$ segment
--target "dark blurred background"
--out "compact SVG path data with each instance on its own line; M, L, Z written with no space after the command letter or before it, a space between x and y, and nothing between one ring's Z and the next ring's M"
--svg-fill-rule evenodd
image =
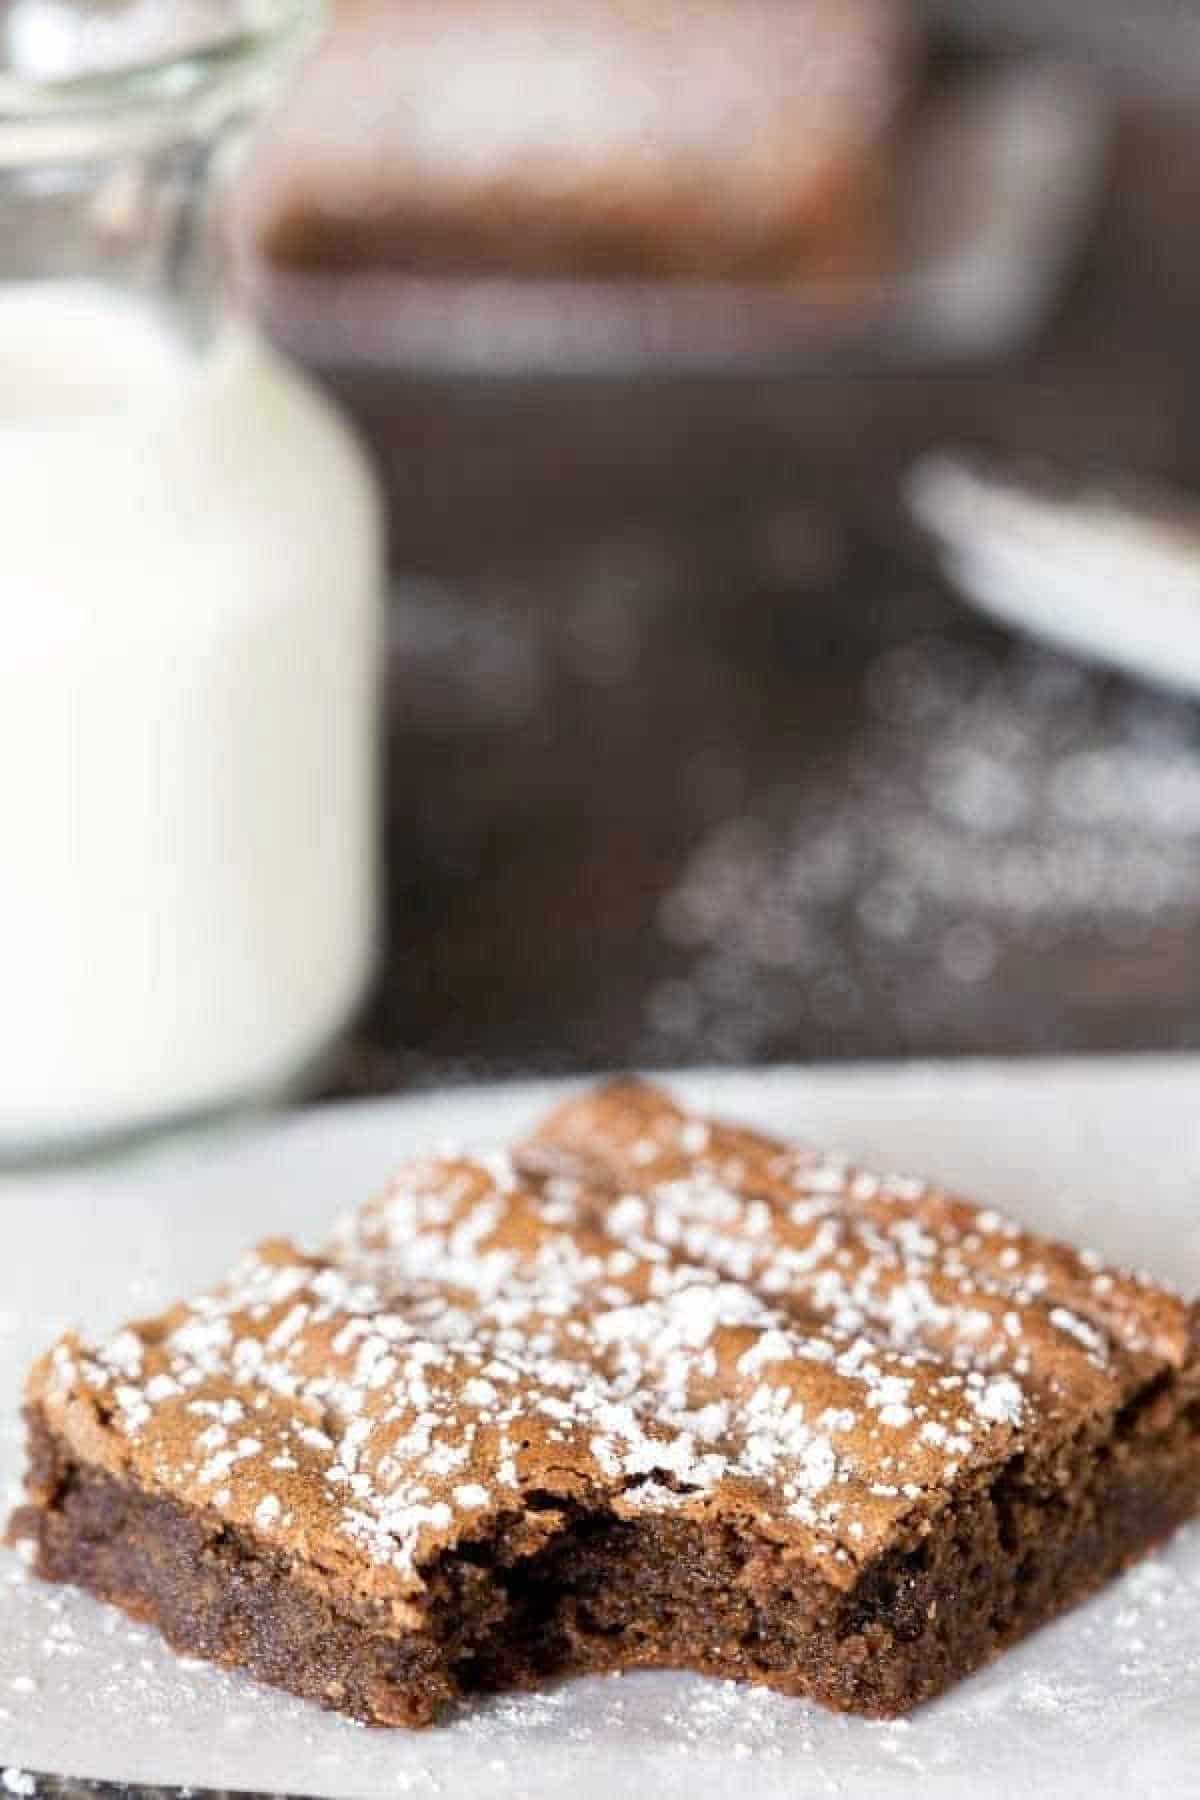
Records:
M915 457L941 444L1010 454L1086 477L1130 470L1200 489L1200 13L1193 5L967 0L935 7L940 54L968 64L1050 49L1083 61L1114 95L1116 122L1098 215L1048 328L1017 353L921 368L586 378L451 377L356 363L280 315L274 327L333 388L372 445L388 494L394 580L388 701L388 945L378 990L327 1080L339 1096L461 1076L627 1064L1196 1046L1200 1040L1200 722L1193 703L1078 664L980 620L944 584L902 501L902 482Z

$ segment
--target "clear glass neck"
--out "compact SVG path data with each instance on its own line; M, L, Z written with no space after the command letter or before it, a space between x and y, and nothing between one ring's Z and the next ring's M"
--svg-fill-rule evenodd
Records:
M198 345L213 335L223 307L217 235L213 229L214 195L258 115L316 32L322 8L316 0L19 0L0 0L0 283L80 280L112 287L163 312L171 328Z

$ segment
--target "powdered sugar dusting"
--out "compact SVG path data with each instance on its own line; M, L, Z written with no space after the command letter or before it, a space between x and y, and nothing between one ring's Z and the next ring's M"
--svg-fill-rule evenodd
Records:
M1096 1262L1042 1243L904 1176L873 1174L689 1116L654 1089L614 1088L562 1109L525 1152L413 1163L380 1199L343 1222L328 1259L271 1243L243 1259L224 1288L179 1307L161 1326L123 1330L91 1351L67 1338L44 1364L43 1403L72 1429L101 1413L144 1483L218 1509L270 1539L296 1528L331 1557L365 1556L380 1590L415 1595L437 1550L511 1510L525 1490L590 1495L631 1516L734 1504L773 1518L837 1580L848 1581L906 1512L970 1467L1003 1457L1041 1389L1069 1384L1082 1405L1115 1401L1131 1355L1183 1333L1182 1311L1117 1276L1103 1305L1095 1297Z
M676 953L677 968L649 997L644 1053L651 1060L761 1061L830 1027L861 1054L877 1054L873 1017L881 1015L880 1044L953 1042L982 1049L1005 1033L1003 996L1020 1009L1027 1044L1064 1042L1062 1006L1009 976L1033 942L1048 956L1084 950L1097 967L1175 930L1195 930L1200 889L1200 739L1194 707L1111 692L1101 677L1041 650L1016 653L1005 662L948 640L922 639L880 656L867 681L867 715L854 763L831 783L818 762L814 778L759 797L754 811L726 818L699 840L660 908L661 935Z
M611 1792L615 1768L632 1783L718 1800L745 1779L760 1800L833 1792L842 1800L877 1800L882 1791L912 1800L931 1790L1020 1794L1034 1766L1050 1791L1073 1797L1103 1790L1113 1771L1147 1762L1176 1792L1185 1793L1195 1761L1194 1701L1200 1676L1200 1540L1193 1529L1057 1626L1049 1628L900 1729L847 1720L786 1698L686 1676L647 1674L572 1682L545 1693L472 1703L435 1733L374 1733L225 1672L174 1657L150 1632L72 1592L27 1580L16 1558L0 1552L5 1632L0 1635L0 1747L23 1770L62 1768L152 1782L164 1774L205 1786L284 1791L300 1766L313 1794L449 1795L468 1790L507 1800L547 1800L566 1791L594 1800ZM1145 1142L1163 1139L1157 1104L1181 1084L1149 1072L1130 1084L1129 1167L1145 1171L1124 1240L1133 1254L1166 1261L1153 1230L1137 1237L1138 1217L1176 1222L1181 1280L1193 1287L1197 1278L1187 1202L1143 1156ZM319 1219L330 1158L316 1175L310 1167L314 1131L297 1138L294 1127L267 1135L281 1209ZM264 1193L262 1159L245 1167L223 1150L200 1165L190 1192L226 1209L225 1242L245 1230L244 1195ZM989 1122L964 1121L960 1140L979 1137L978 1155L949 1158L987 1183L990 1147L1023 1112L1026 1084L1054 1091L1055 1076L1012 1072L1017 1098L999 1081ZM1056 1191L1073 1186L1087 1198L1089 1172L1060 1156L1050 1129L1038 1184L1024 1176L1031 1208L1042 1191L1066 1229L1078 1223ZM131 1185L124 1169L111 1177L109 1207L118 1267L150 1213L129 1205L131 1194L161 1205L153 1180ZM901 1083L905 1116L953 1112L978 1079L958 1071ZM22 1337L4 1371L13 1394L23 1358L58 1297L46 1271L28 1298L21 1290ZM755 1109L783 1126L831 1112L835 1135L846 1129L836 1108L810 1101L799 1076ZM897 1107L849 1074L836 1085L868 1117L870 1136L886 1142ZM183 1257L166 1260L154 1245L154 1295L169 1292L188 1278ZM463 1113L465 1141L496 1129L499 1106ZM1093 1223L1103 1239L1109 1191L1098 1161ZM711 1086L734 1111L749 1088L729 1078ZM94 1280L74 1304L96 1316L105 1291ZM379 1166L378 1125L359 1166ZM837 1411L813 1423L836 1439ZM10 1219L29 1199L9 1186ZM50 1638L50 1623L71 1625L72 1639ZM0 1444L15 1474L12 1430ZM1079 1117L1072 1105L1067 1141L1077 1140ZM338 1155L353 1141L344 1119ZM1114 1088L1104 1085L1102 1105L1111 1113ZM903 1141L924 1139L919 1122ZM943 1140L929 1132L935 1161ZM48 1647L73 1641L70 1656Z

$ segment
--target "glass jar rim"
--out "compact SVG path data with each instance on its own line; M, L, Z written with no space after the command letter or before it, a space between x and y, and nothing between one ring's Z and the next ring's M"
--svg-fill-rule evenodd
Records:
M154 46L150 54L103 62L77 71L28 72L0 60L0 169L52 160L65 161L144 148L153 142L217 131L230 116L252 112L268 100L285 72L316 36L326 10L322 0L258 0L247 17L232 17L222 26Z

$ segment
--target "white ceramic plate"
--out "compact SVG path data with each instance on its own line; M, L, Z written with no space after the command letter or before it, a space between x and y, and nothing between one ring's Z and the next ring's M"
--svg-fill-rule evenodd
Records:
M852 1800L1109 1796L1128 1790L1147 1800L1196 1794L1200 1759L1200 1531L1193 1529L1100 1596L901 1725L835 1718L805 1703L689 1676L650 1674L569 1682L543 1695L487 1702L427 1734L370 1731L234 1676L175 1659L151 1633L79 1595L32 1582L15 1556L0 1552L0 1765L118 1781L267 1790L371 1800L407 1794L494 1800L608 1800L617 1793L713 1800L752 1789L757 1800L833 1795ZM213 1279L250 1238L280 1232L318 1241L336 1210L370 1192L406 1153L443 1142L482 1143L521 1131L555 1095L549 1085L484 1088L304 1114L181 1141L94 1169L0 1179L0 1477L15 1481L21 1458L15 1408L22 1369L39 1347L69 1321L100 1330ZM880 1163L929 1174L1046 1227L1200 1291L1200 1059L995 1063L688 1075L677 1084L695 1102Z

